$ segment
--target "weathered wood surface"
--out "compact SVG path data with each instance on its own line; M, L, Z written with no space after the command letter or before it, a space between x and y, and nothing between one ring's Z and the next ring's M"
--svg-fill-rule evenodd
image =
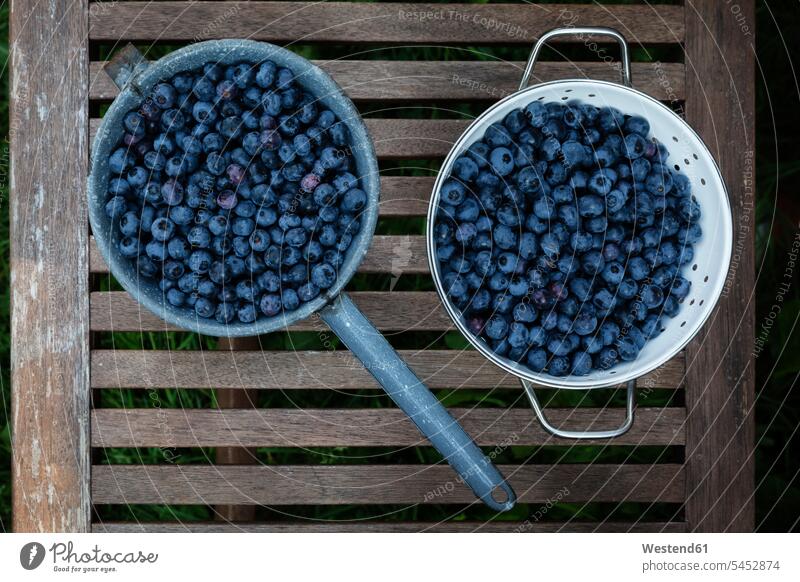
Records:
M400 235L396 236L376 235L371 242L369 250L357 269L359 273L387 273L397 277L402 275L421 274L429 273L425 237L421 235ZM90 243L90 272L95 273L108 273L109 270L92 236Z
M255 448L247 448L244 443L234 442L227 446L221 446L216 449L215 462L219 465L250 465L258 463ZM216 393L216 399L220 410L209 410L205 412L222 413L227 409L254 408L257 404L258 393L253 390L223 390ZM217 505L215 509L215 519L227 522L235 521L239 522L252 521L255 516L255 507L248 505ZM245 349L258 349L258 338L219 338L217 348L228 352ZM163 425L164 431L169 431L171 427ZM175 441L171 446L184 446ZM165 432L161 431L161 438L155 440L162 440ZM100 428L93 425L93 430ZM164 411L169 415L172 411ZM216 443L222 445L227 443Z
M190 351L92 350L92 388L203 388L287 390L294 389L345 389L378 388L377 384L361 363L347 350L315 351L241 351L233 352L211 351L198 352ZM519 379L491 363L476 350L398 350L401 356L428 387L455 389L462 388L520 388ZM645 388L675 388L683 384L684 356L682 352L662 367L638 379L638 386Z
M253 523L197 522L103 522L93 524L93 532L114 533L279 533L301 532L308 533L391 532L399 533L414 532L458 533L528 533L563 532L590 533L597 532L620 533L645 533L649 532L678 533L686 531L686 524L682 522L596 522L574 521L566 522L504 521L494 520L487 522L390 522L370 521L323 523L291 522Z
M164 445L165 435L169 435L169 445L176 447L198 447L217 446L226 451L231 447L255 447L424 446L428 445L411 422L401 411L394 409L252 409L252 402L248 409L224 410L208 410L94 409L92 419L92 447L156 447ZM554 437L543 430L530 409L456 408L449 411L480 446L492 446L513 441L513 445L573 445L574 441ZM598 441L607 445L683 445L685 412L682 408L641 408L636 410L636 422L630 431L613 441ZM590 428L594 431L618 427L624 417L624 409L548 409L548 418L557 426ZM220 391L219 398L246 391ZM226 457L224 464L245 464L230 462Z
M161 331L171 329L122 293L93 293L88 305L87 272L108 272L93 245L88 253L83 196L87 156L87 112L89 100L109 100L117 93L96 62L88 63L88 41L188 41L237 36L283 43L330 42L470 46L495 44L529 46L545 30L561 25L608 25L619 29L639 43L686 43L686 63L634 64L634 85L657 98L672 101L686 99L686 116L716 154L727 182L737 225L751 217L753 142L753 39L742 31L736 15L711 3L688 0L685 6L339 3L128 2L28 8L12 2L12 107L11 111L13 324L12 405L15 418L14 527L18 530L86 531L89 527L89 470L93 469L95 503L215 503L223 519L214 523L94 524L95 531L416 531L516 531L520 523L470 523L248 524L256 504L420 503L430 491L455 480L447 466L246 466L249 446L407 446L421 442L414 428L397 410L254 410L247 389L375 388L371 377L344 352L258 352L192 352L92 351L91 384L96 387L174 387L176 376L186 388L217 387L222 410L163 411L173 435L184 446L219 446L218 466L89 466L89 310L92 331ZM744 252L736 265L735 282L703 336L681 356L639 381L640 388L686 388L687 409L641 407L635 428L613 444L686 444L686 465L574 465L503 467L525 502L544 502L566 485L572 501L657 501L685 504L686 523L535 523L529 531L706 531L753 529L753 368L751 363L753 266L752 231L742 230ZM356 101L492 101L515 89L522 63L365 61L358 52L343 60L320 62ZM382 161L443 158L470 120L372 119L366 121ZM402 354L432 388L517 388L517 380L491 366L477 352L409 351ZM383 331L442 331L453 329L434 292L354 293L355 300ZM454 409L482 445L490 446L515 429L524 443L569 444L546 436L526 408L507 409ZM152 411L98 409L93 412L93 446L162 446ZM383 177L381 216L424 216L434 179L389 177ZM544 79L583 76L613 80L616 70L603 63L545 62L536 71ZM397 237L377 237L361 272L390 272ZM406 273L427 273L421 236L411 236L404 252ZM581 426L601 412L593 409L551 410L555 422ZM475 498L461 485L433 503L471 503ZM743 19L754 28L753 1L741 0ZM616 421L621 410L605 410L597 426ZM292 329L321 331L327 328L309 320ZM49 243L56 230L71 245ZM93 137L100 120L91 119L88 134ZM56 110L71 112L56 119L48 112Z
M741 10L739 15L714 3L688 0L686 6L687 120L704 140L715 157L723 174L733 211L734 247L742 249L732 267L732 280L714 315L701 334L687 347L687 382L686 401L688 413L686 460L688 485L685 515L692 531L751 531L754 526L754 400L755 372L753 351L755 270L754 253L754 184L755 140L754 111L755 95L754 38L739 27L742 22L755 30L754 1L746 0L736 3Z
M357 101L495 101L517 90L525 66L525 62L491 61L388 61L331 60L313 62L330 74L352 100ZM637 88L657 99L668 101L684 100L685 95L684 87L685 75L683 63L632 63L632 75ZM600 62L543 62L537 65L533 82L539 82L571 78L583 78L619 81L619 73L616 68ZM103 70L104 62L92 62L90 69L90 98L94 100L112 100L120 91Z
M71 2L29 3L14 0L10 9L11 70L10 147L11 156L10 207L11 247L11 402L13 422L12 491L13 530L20 532L82 532L90 529L89 348L88 264L85 189L88 154L88 98L87 3L82 0Z
M90 36L92 40L125 40L194 41L218 38L245 38L285 43L311 42L376 43L520 44L529 45L547 30L560 26L610 26L627 33L640 43L681 43L684 38L684 14L681 6L649 5L644 6L545 4L462 4L303 2L195 2L173 2L152 3L140 2L119 2L108 5L92 4L90 8Z
M470 489L458 482L449 465L316 465L240 467L236 466L158 465L97 465L93 467L92 492L94 504L220 504L243 505L251 504L278 505L478 503ZM498 467L514 488L521 503L540 503L552 499L567 487L569 502L683 502L685 490L685 478L682 465L667 464L651 465L562 464L558 465L502 465Z

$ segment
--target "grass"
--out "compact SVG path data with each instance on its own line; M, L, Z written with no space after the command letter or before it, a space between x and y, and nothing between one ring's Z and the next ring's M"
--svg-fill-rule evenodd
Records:
M788 39L797 38L800 28L790 3L760 3L758 11L758 55L761 71L757 84L757 204L755 216L758 274L757 305L757 334L775 302L775 290L786 272L787 256L800 221L800 203L790 196L800 185L800 162L788 159L796 149L796 136L800 134L800 117L795 112L798 93L779 31ZM800 509L797 450L800 406L795 385L800 369L800 340L794 328L800 308L800 292L792 285L768 333L762 354L757 360L757 522L759 530L782 531L796 529ZM682 462L681 448L639 447L511 447L499 452L498 462ZM484 508L362 506L257 508L257 519L285 520L289 514L307 519L363 519L383 515L387 519L487 519L492 517ZM0 262L0 389L3 407L0 422L0 531L10 529L9 324L9 278L8 259ZM259 448L255 454L260 463L363 463L366 457L380 453L379 463L436 461L436 454L428 448L418 448L398 453L376 448L315 448L304 452L280 448ZM556 503L545 519L670 519L681 512L674 504L573 504L566 499ZM258 406L358 407L391 405L377 390L363 390L344 395L326 391L307 390L290 392L262 391ZM428 47L413 49L392 47L359 54L357 58L386 59L489 60L497 58L525 60L527 48L479 47L452 48ZM188 333L118 333L97 335L95 346L118 349L214 349L215 341ZM214 518L213 508L202 506L109 506L101 509L100 519L171 520L191 521ZM449 406L525 406L516 390L477 391L461 390L436 393ZM158 390L159 405L169 408L205 408L217 406L214 390ZM448 111L407 107L378 113L368 104L361 107L365 116L471 117L483 110L481 105L448 106ZM99 450L95 462L116 464L165 463L165 451L157 448ZM465 347L464 339L455 333L439 334L395 334L390 339L396 347ZM151 407L152 393L145 390L100 390L94 405L98 407ZM316 333L276 333L262 338L263 349L323 349L322 341ZM621 404L622 394L610 390L586 396L550 390L542 395L561 406ZM307 58L332 58L357 54L363 46L318 47L310 44L291 47ZM383 234L423 234L424 224L422 219L382 220L377 230ZM0 256L7 259L9 251L8 196L7 179L0 186ZM432 175L438 165L423 159L383 167L397 175ZM682 58L677 48L653 47L634 51L634 60L670 62ZM214 450L195 448L170 451L177 463L212 463ZM681 405L682 391L657 390L647 393L648 406ZM4 68L0 77L3 89L0 99L0 132L8 134L8 69ZM389 277L359 276L350 284L353 289L388 289ZM0 6L0 56L8 63L8 7ZM395 289L432 289L429 276L403 276ZM503 519L525 519L539 508L521 504ZM174 45L140 46L152 59L174 50ZM0 171L8 177L7 141L0 153ZM107 57L111 47L93 47L92 59ZM592 57L577 49L568 49L566 57L588 60ZM97 289L117 288L112 279L94 281Z

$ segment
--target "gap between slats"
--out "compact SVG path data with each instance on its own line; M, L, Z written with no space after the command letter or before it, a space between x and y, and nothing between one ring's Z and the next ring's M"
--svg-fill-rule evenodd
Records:
M489 522L395 522L361 521L357 523L325 523L277 522L273 523L199 522L113 522L95 523L91 526L94 532L109 533L257 533L335 533L364 532L417 532L462 533L472 532L489 533L521 533L572 532L590 533L594 532L635 533L657 532L662 533L680 533L688 530L685 522L606 522L596 523L581 521L560 522L504 521L494 520Z
M609 26L619 30L633 43L681 43L685 32L683 6L653 5L627 6L623 5L525 4L414 4L402 3L292 2L235 3L231 2L169 2L137 2L91 3L89 13L89 40L122 40L194 41L215 38L246 38L284 43L303 42L500 44L507 45L531 44L544 32L558 26Z
M376 61L335 60L313 62L329 73L353 101L395 101L412 100L416 103L423 101L492 101L497 100L517 90L526 63L498 61ZM675 101L684 99L685 66L681 63L632 63L632 78L636 88L659 100ZM535 77L531 83L571 78L581 78L619 81L618 69L603 62L542 62L537 65ZM92 62L90 70L90 99L106 101L115 98L119 90L103 70L104 62Z
M215 388L281 390L317 389L321 390L379 388L372 376L349 351L227 351L92 350L91 355L91 387L96 388ZM438 389L477 388L482 389L519 388L519 380L491 363L476 350L399 350L399 354L429 388ZM637 379L638 387L675 389L682 384L685 368L684 354L682 352L661 367ZM383 300L383 304L396 302Z
M394 409L227 409L221 410L183 409L95 409L92 414L92 447L328 447L357 446L395 447L424 446L428 444L411 422L401 411ZM545 432L530 409L455 408L449 411L480 446L492 446L511 440L515 446L573 444L573 440L556 438ZM675 446L685 442L683 426L686 412L681 408L639 408L636 412L636 421L630 430L609 444L648 446L654 445ZM624 415L623 409L573 409L548 409L548 419L558 427L590 427L593 431L618 427ZM582 441L587 445L596 441Z
M91 486L94 504L146 504L317 505L409 504L432 503L473 503L475 499L471 491L457 481L457 477L448 465L283 465L277 466L119 465L93 465ZM569 491L569 502L682 502L685 498L685 480L682 466L673 464L641 465L611 465L601 464L581 465L563 464L559 465L502 465L498 467L516 491L519 503L541 503L553 498L566 487Z

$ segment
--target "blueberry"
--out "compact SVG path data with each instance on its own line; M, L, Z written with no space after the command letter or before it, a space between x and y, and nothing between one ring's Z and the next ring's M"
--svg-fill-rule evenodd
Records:
M525 107L524 112L530 124L534 127L539 128L543 127L548 119L548 113L543 103L535 101Z
M625 269L623 265L616 261L611 261L604 266L602 273L602 277L610 286L618 286L622 281L625 274Z
M546 351L542 349L534 349L528 353L526 361L529 368L536 373L544 371L548 363L548 355Z
M166 298L167 302L171 305L175 307L179 307L183 305L186 297L185 293L176 288L172 288L167 291Z
M127 132L135 136L143 136L146 130L144 117L140 113L132 111L126 114L123 119L123 126Z
M515 168L514 157L509 149L505 147L497 147L490 152L490 161L492 169L500 176L508 176Z
M549 220L555 217L557 211L555 203L551 197L547 196L540 196L534 201L533 208L534 215L543 220Z
M509 325L505 318L499 315L493 315L487 322L485 328L485 333L490 339L499 340L505 338L509 330Z
M626 133L637 135L643 138L647 137L650 131L650 124L646 119L640 116L631 116L624 122L624 129Z
M188 259L188 265L191 270L196 273L201 274L207 273L210 267L212 260L210 253L204 250L195 250L190 255Z
M331 287L336 280L336 271L332 266L326 263L320 263L313 267L311 274L311 282L321 289L327 289Z
M667 194L672 188L672 174L670 170L664 166L660 165L654 165L645 180L645 183L647 190L654 194Z
M252 303L245 303L238 308L237 313L237 317L241 323L252 323L257 319L258 315L256 308Z
M556 235L552 233L545 233L540 240L540 249L549 257L557 257L561 250L561 244Z
M584 376L589 374L592 368L592 359L589 353L582 351L573 354L571 362L571 374L578 376Z
M488 290L484 289L480 289L473 295L470 301L469 306L471 310L478 311L482 311L486 309L490 305L491 301L491 295ZM479 330L474 333L479 333Z
M691 287L691 282L680 276L676 276L671 285L670 291L670 295L674 297L679 300L683 300L689 294Z
M118 242L118 247L122 255L129 258L135 258L140 252L140 247L138 238L134 236L125 236Z
M341 207L348 212L357 212L361 210L365 207L367 200L365 192L357 188L354 188L347 191L342 198Z
M632 361L636 359L640 350L640 349L635 340L627 335L617 339L615 346L620 359L624 361Z
M485 142L479 141L472 144L467 150L466 155L470 157L480 169L485 167L489 162L489 154L491 149Z
M534 167L525 167L516 176L516 183L521 192L528 194L537 194L543 191L544 183L544 179Z
M306 302L311 301L319 295L319 289L314 283L310 282L300 286L297 291L298 296L301 301Z
M570 364L569 360L565 357L553 357L550 361L547 369L548 373L552 375L557 377L564 376L568 374L570 369Z
M593 193L604 196L611 191L616 180L616 172L608 167L594 172L589 179L587 186Z
M627 263L627 273L636 281L641 281L647 278L650 270L646 262L640 257L634 257Z
M484 138L487 144L492 147L506 146L512 143L512 138L508 130L501 122L495 122L488 127L485 133Z
M590 334L596 330L598 322L596 318L588 314L584 314L582 313L575 319L572 328L578 335L584 336Z
M452 172L461 182L471 182L476 178L479 172L479 168L473 159L467 156L461 156L454 161Z

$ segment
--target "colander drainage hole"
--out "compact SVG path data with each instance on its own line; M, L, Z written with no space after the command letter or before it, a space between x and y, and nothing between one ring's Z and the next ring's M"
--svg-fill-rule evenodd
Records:
M695 299L692 299L689 304L689 305L693 305L695 303Z
M709 277L710 276L706 275L703 280L704 282L708 282L709 278Z
M706 185L706 182L704 178L700 178L702 179L700 181L702 185Z
M692 270L695 271L698 269L698 265L696 264L695 263L692 267Z
M686 323L686 321L683 321L680 325L680 327L684 327Z
M694 159L697 160L699 159L698 155L695 153L692 154Z
M679 141L677 137L676 136L672 136L672 140L677 143Z
M704 302L704 300L700 300L698 304L700 306L702 306Z

